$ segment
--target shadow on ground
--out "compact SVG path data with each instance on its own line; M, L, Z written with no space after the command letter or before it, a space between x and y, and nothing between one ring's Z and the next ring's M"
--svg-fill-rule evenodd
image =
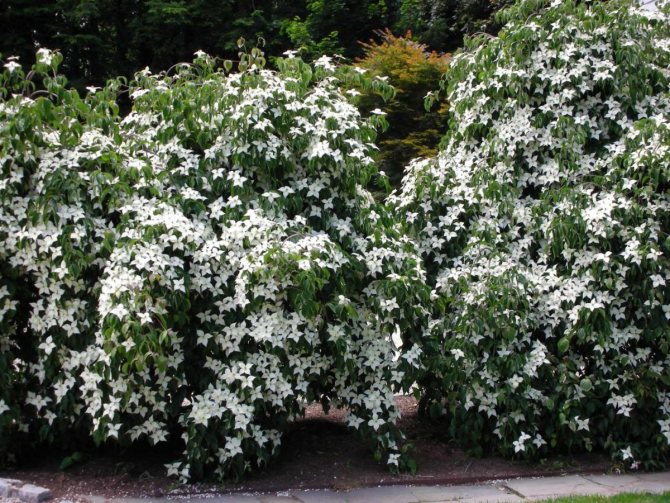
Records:
M281 455L270 467L249 477L241 483L216 484L203 483L181 486L165 477L164 463L171 462L177 454L168 448L154 449L146 447L123 453L91 453L85 461L64 471L58 470L64 455L51 454L43 457L31 467L0 474L49 488L57 499L76 499L80 495L94 495L108 497L151 497L240 492L277 492L289 489L349 489L359 487L393 485L397 484L432 485L470 484L483 481L528 476L574 473L604 473L610 466L605 456L592 455L553 459L540 464L516 462L496 457L474 458L444 439L438 426L420 418L417 413L417 403L412 397L398 397L398 404L403 414L400 425L414 446L413 455L419 467L416 474L391 475L384 467L377 464L366 447L344 424L344 410L333 410L326 416L317 405L308 408L305 418L293 424L283 439Z

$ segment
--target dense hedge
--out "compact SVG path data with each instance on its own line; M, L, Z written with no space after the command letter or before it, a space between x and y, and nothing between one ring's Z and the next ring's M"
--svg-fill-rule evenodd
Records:
M628 466L663 467L670 441L670 234L670 28L668 10L651 12L624 1L593 2L525 0L506 12L508 24L498 38L478 37L453 59L443 87L452 109L450 128L438 157L409 165L401 191L390 199L423 253L437 309L424 337L427 373L421 383L425 407L441 419L451 434L480 452L490 446L510 456L536 457L560 450L604 449Z
M36 66L26 75L16 60L4 59L0 86L0 462L42 441L63 445L91 436L96 442L183 442L183 455L168 470L181 478L238 475L268 462L278 450L285 427L311 403L348 407L347 420L391 469L413 468L394 423L397 413L392 394L417 382L424 408L444 423L452 436L480 451L492 448L511 456L538 457L554 451L604 449L629 466L658 467L666 461L670 439L670 144L670 11L646 12L626 1L591 2L523 0L507 12L508 25L498 38L477 38L453 60L443 86L450 105L450 129L436 158L410 164L401 190L381 206L366 188L379 177L372 158L376 131L386 120L376 112L366 121L339 90L366 85L392 95L380 79L370 82L354 68L337 71L327 57L310 66L293 57L278 61L278 72L264 71L259 50L243 55L241 72L218 68L205 53L165 74L138 73L127 89L120 78L80 96L57 72L61 55L41 48ZM128 91L133 110L121 117L115 100Z
M325 57L312 67L293 57L279 62L279 72L261 69L262 55L256 50L244 57L245 72L218 71L205 53L169 74L139 73L128 89L134 105L130 114L120 118L115 103L120 81L79 96L56 71L61 55L40 49L37 64L27 77L17 63L7 60L0 82L0 204L0 453L10 456L17 446L47 440L62 444L75 432L103 441L127 443L145 439L154 444L173 438L184 439L184 457L168 468L185 479L215 470L218 476L238 475L266 462L277 452L285 426L313 402L350 408L346 422L370 441L377 458L395 469L406 467L393 397L418 365L418 347L396 360L391 337L409 329L423 313L415 296L422 291L422 263L409 240L397 234L388 216L364 187L377 175L372 157L375 129L385 121L377 114L367 121L341 96L331 62Z

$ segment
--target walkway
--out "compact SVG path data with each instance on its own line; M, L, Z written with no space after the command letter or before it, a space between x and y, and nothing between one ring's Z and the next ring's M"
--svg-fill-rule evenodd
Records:
M609 496L624 492L651 492L658 493L670 491L670 472L617 475L577 475L528 479L514 479L478 485L462 486L397 486L355 489L343 492L319 490L311 491L291 491L275 494L241 495L190 495L187 500L193 503L386 503L455 502L463 503L486 502L496 503L508 502L533 501L571 495L598 495ZM131 500L131 499L110 500L102 498L87 498L93 503L166 503L180 500L152 499Z

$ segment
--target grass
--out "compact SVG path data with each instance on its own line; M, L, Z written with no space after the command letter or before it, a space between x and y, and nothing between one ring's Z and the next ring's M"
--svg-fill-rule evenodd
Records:
M613 496L580 496L566 497L550 500L553 503L663 503L670 502L670 492L666 492L661 494L639 493L624 493Z

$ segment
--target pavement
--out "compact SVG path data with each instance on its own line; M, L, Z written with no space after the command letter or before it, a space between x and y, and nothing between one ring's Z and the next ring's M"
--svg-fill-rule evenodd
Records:
M664 472L615 475L572 475L537 478L523 478L495 481L474 485L432 486L389 486L353 489L348 491L314 490L293 490L270 494L213 494L209 493L181 495L175 494L166 498L108 498L86 495L79 495L71 499L54 500L63 503L78 501L94 503L171 503L175 502L208 503L425 503L458 502L465 503L539 501L567 496L586 495L612 496L621 493L668 493L667 499L670 503L670 471ZM0 503L41 503L51 499L51 492L47 489L9 479L0 479Z
M611 496L621 493L637 493L641 492L658 493L670 492L670 471L666 472L616 475L574 475L554 477L510 479L475 485L441 486L390 486L354 489L347 491L314 490L308 491L299 490L270 494L237 494L231 495L193 494L162 499L109 499L91 496L84 498L92 503L165 503L177 501L188 501L192 503L388 503L454 502L467 503L537 501L573 495L592 495Z

